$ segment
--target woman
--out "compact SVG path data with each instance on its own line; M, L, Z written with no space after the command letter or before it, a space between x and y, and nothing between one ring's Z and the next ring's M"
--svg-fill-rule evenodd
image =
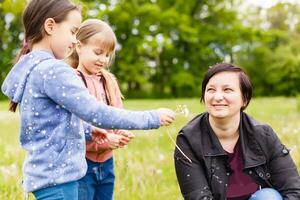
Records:
M281 199L280 195L285 199L292 200L300 199L300 179L295 165L289 154L289 150L282 144L274 132L269 126L258 123L243 111L250 102L252 95L252 87L249 78L241 68L228 64L218 64L208 70L202 83L202 92L201 101L204 102L207 112L201 114L196 117L183 128L177 138L177 144L182 151L175 149L175 165L177 177L181 191L185 199L192 200L208 199L221 200L239 200L248 199L252 196L252 199L258 199L257 195L251 195L256 192L265 192L259 188L274 188L267 190L268 194L280 197L280 198L266 198L269 199Z

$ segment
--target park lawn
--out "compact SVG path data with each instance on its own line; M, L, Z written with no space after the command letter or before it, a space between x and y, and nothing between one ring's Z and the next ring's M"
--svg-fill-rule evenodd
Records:
M166 99L162 100L125 100L125 107L136 110L141 109L148 109L160 107L167 107L175 110L177 105L187 105L190 112L189 116L178 115L174 124L167 128L165 127L157 130L145 131L134 131L136 137L126 148L116 150L114 154L116 178L115 197L116 200L149 200L166 199L177 200L182 199L176 179L173 163L173 155L174 145L168 135L168 131L174 140L180 128L196 115L204 110L204 107L199 103L199 99ZM0 152L1 156L0 161L0 199L23 199L24 194L21 186L22 176L21 168L25 152L20 148L18 136L19 122L17 114L10 113L7 111L8 102L0 102ZM277 133L285 145L291 149L291 154L300 170L300 148L296 145L300 143L300 113L297 109L296 98L275 97L277 98L260 98L254 99L245 111L251 115L259 121L270 124ZM33 199L31 195L29 199Z

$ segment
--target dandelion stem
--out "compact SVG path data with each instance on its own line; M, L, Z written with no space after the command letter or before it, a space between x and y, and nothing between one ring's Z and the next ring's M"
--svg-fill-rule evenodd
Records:
M192 163L192 161L180 148L176 143L172 137L168 128L165 129L167 129L167 133L169 137L176 147L187 160L191 163Z

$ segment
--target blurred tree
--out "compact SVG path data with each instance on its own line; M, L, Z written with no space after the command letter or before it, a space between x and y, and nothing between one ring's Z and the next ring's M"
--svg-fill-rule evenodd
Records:
M299 48L300 36L298 29L299 23L299 13L300 9L298 5L287 3L279 3L266 10L256 9L251 18L252 21L247 21L250 25L252 27L257 29L257 34L250 34L253 36L247 48L243 48L237 55L238 63L245 67L252 79L255 90L255 94L265 96L284 95L288 96L297 94L300 90L298 86L300 82L300 65L299 60L300 52Z
M15 1L7 0L2 0L0 3L0 18L3 20L0 20L0 58L0 64L1 68L0 75L0 83L1 85L6 75L11 68L14 57L16 53L21 46L23 42L19 42L23 39L22 29L21 14L23 9L26 2L22 0L13 0ZM3 98L3 94L0 92L0 98Z
M86 1L89 8L97 8L87 12L87 17L96 17L108 21L114 28L119 41L119 50L112 71L119 77L123 91L130 91L130 95L134 94L144 96L147 91L150 95L159 97L170 96L200 96L200 89L201 79L208 66L224 60L233 61L233 53L232 46L236 46L242 40L248 37L247 30L243 27L238 19L234 1L222 0L215 1L207 0L188 1L182 0L173 1L145 0L130 0L128 1L116 1L113 3L109 1L96 2ZM177 80L182 77L185 80ZM142 94L137 91L145 91Z
M231 62L236 63L244 67L251 77L255 90L255 95L293 95L300 92L298 86L300 82L299 44L300 40L299 5L284 3L280 3L266 10L258 7L250 7L243 10L241 5L243 0L197 0L193 1L179 0L174 1L168 0L103 0L99 1L89 0L76 0L75 2L82 4L84 18L98 18L109 22L115 31L118 39L117 53L115 62L111 69L118 77L122 90L127 97L176 97L199 96L202 77L208 67L218 62ZM0 20L0 49L1 63L0 84L11 67L13 58L21 45L23 38L21 19L21 13L26 2L22 0L0 0L0 17L4 20Z

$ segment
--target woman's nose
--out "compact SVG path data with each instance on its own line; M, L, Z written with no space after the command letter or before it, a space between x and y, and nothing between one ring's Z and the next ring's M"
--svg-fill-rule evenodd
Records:
M222 92L218 91L216 91L214 98L216 101L220 101L223 100L224 97Z

